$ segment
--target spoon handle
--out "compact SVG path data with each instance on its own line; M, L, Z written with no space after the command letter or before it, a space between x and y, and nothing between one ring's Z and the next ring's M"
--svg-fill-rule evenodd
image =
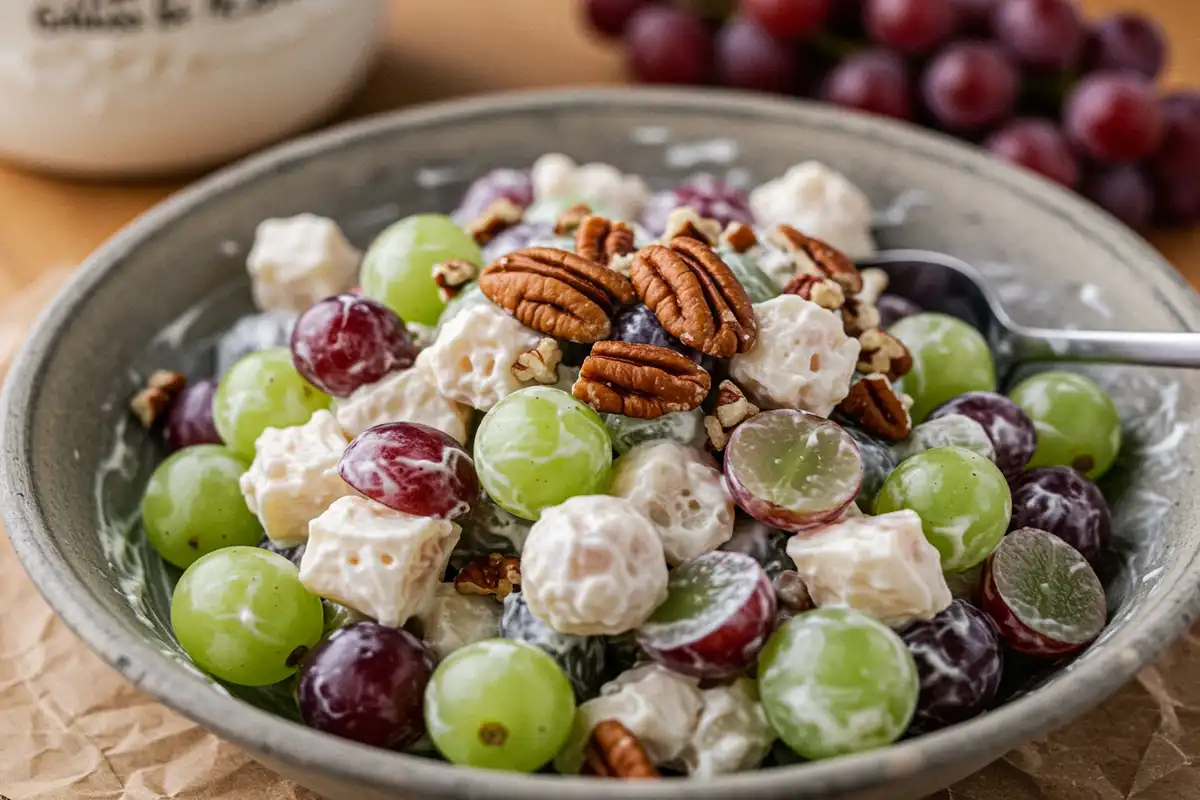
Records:
M1085 331L1021 328L1013 331L1007 343L1015 362L1082 361L1188 368L1200 368L1200 333L1186 332L1145 332Z

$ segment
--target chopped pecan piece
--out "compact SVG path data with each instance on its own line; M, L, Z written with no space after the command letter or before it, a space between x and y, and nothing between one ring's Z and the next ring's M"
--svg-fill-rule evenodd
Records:
M711 385L709 374L688 358L670 349L654 345L613 341L603 341L596 344L582 365L580 375L572 388L573 395L600 413L615 413L642 419L653 419L668 413L690 410L699 406L707 395Z
M605 218L596 216L588 216L580 224L576 232L575 249L577 254L597 263L612 267L614 260L628 256L635 251L634 240L634 232L630 226L620 221L611 221Z
M888 441L900 441L908 437L912 429L911 417L901 398L896 392L888 378L881 374L871 374L860 379L851 386L848 395L838 406L838 410L868 432Z
M863 287L858 294L859 298L868 304L875 305L886 290L889 283L889 278L886 272L879 268L872 267L860 270L860 274L863 282Z
M821 274L834 280L850 295L858 293L863 287L861 275L853 261L835 248L820 240L806 235L788 225L778 225L770 239L787 250L804 255Z
M493 596L501 600L508 596L521 581L520 558L494 553L477 557L464 566L455 577L454 585L458 594Z
M144 428L149 429L153 427L167 410L175 396L179 394L186 386L186 379L182 374L165 370L156 370L148 377L144 388L134 395L130 402L130 408Z
M557 366L562 358L562 351L557 341L552 338L546 337L541 339L536 347L521 354L511 368L514 377L523 382L536 382L541 384L552 385L558 381Z
M756 341L757 327L751 302L740 282L721 258L707 245L694 239L676 237L669 246L651 245L639 251L631 269L631 278L638 295L655 314L665 329L684 343L707 354L724 358L749 351Z
M856 369L863 374L879 373L885 375L891 380L898 380L911 370L913 363L912 357L905 345L897 338L879 328L872 328L859 335L861 349Z
M757 236L752 227L742 222L732 220L721 234L720 241L736 253L744 253L757 246L758 242Z
M796 570L784 570L775 578L773 582L777 598L780 604L794 613L800 613L810 610L815 607L808 589L800 575Z
M524 209L507 198L502 197L496 200L487 207L481 215L467 226L467 232L472 235L478 245L486 244L496 237L501 232L521 222L524 216Z
M610 719L599 722L593 730L585 751L585 759L581 774L605 778L638 779L657 779L660 775L644 748L633 734L618 720Z
M760 409L749 401L743 391L736 384L729 380L724 380L719 384L714 414L705 417L704 424L712 449L718 451L723 450L733 429L750 417L759 413Z
M667 217L665 231L660 241L668 244L676 238L687 238L697 240L714 248L720 240L721 232L720 223L714 219L703 218L691 207L685 206L674 209Z
M553 248L524 248L497 259L484 270L479 279L479 287L487 297L527 326L547 335L576 342L596 342L608 336L611 329L610 317L619 304L633 302L636 296L628 279L605 267L573 253Z
M451 259L435 264L432 269L432 277L438 288L438 294L444 302L458 295L467 284L476 279L479 273L479 268L472 262L460 259Z
M880 314L875 306L866 302L859 296L851 296L846 298L841 310L845 333L849 336L857 338L873 328L878 328L881 322Z
M783 294L794 294L832 311L836 311L842 308L846 301L845 293L841 286L831 279L822 276L800 273L793 277L783 290Z
M591 208L586 204L581 203L570 206L563 211L555 222L554 231L555 235L564 236L569 235L579 227L585 218L591 215Z

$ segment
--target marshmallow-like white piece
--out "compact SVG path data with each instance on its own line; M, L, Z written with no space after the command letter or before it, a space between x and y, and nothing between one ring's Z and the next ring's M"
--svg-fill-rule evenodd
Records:
M842 174L820 162L809 161L793 165L783 176L758 186L750 193L749 202L758 224L769 227L787 224L836 248L855 260L866 258L876 253L876 245L871 233L872 209L869 198Z
M578 164L568 156L558 153L542 155L534 164L531 171L535 201L571 198L616 215L618 219L633 220L638 219L651 193L640 176L624 174L614 166L601 163Z
M776 736L759 701L757 686L753 680L742 676L730 684L717 686L701 691L703 707L692 737L676 761L690 777L708 777L755 769L767 755Z
M286 311L300 313L319 300L346 290L354 284L362 253L349 243L335 221L330 219L306 213L288 218L263 220L257 227L254 242L246 262L256 306L267 311Z
M436 588L433 598L428 607L415 616L421 625L422 641L437 661L444 660L450 653L474 643L499 636L502 605L490 597L475 595L465 595L458 592L453 583L439 583Z
M433 345L425 351L438 391L446 397L479 410L487 411L505 397L525 385L514 375L512 367L523 353L535 348L541 340L541 335L525 326L497 306L490 303L478 303L464 309L443 327Z
M424 424L442 431L461 443L466 444L472 411L470 407L442 395L438 390L427 350L421 352L410 369L389 374L377 382L359 388L347 398L335 400L334 412L339 423L349 436L353 437L376 425L393 422L410 422Z

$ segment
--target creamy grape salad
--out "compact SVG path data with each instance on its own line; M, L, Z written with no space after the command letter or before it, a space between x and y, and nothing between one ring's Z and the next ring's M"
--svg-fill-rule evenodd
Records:
M164 561L180 569L170 614L177 642L197 666L225 684L254 687L287 682L305 724L340 737L475 767L637 779L671 775L708 776L859 752L967 720L1002 702L1005 667L1073 655L1097 637L1107 622L1104 589L1093 567L1110 541L1110 511L1095 482L1116 460L1123 433L1113 402L1091 379L1069 372L1040 372L1001 394L986 339L962 320L920 308L923 297L854 262L875 252L868 197L824 164L805 162L748 193L706 174L653 194L639 177L550 153L527 170L497 169L474 182L453 215L421 214L396 221L360 253L332 220L310 215L262 221L246 263L259 313L239 322L218 345L218 375L189 382L164 364L130 405L169 453L147 483L141 508L145 536Z

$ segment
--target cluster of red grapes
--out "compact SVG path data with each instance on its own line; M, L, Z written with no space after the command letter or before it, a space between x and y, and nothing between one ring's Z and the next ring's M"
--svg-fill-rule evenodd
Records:
M1089 24L1071 0L583 0L589 26L604 36L623 39L631 75L647 83L708 84L818 98L846 107L924 124L983 145L995 154L1081 192L1133 227L1143 228L1153 221L1184 226L1200 222L1200 91L1189 90L1158 97L1154 84L1166 60L1166 41L1160 25L1137 13L1120 13Z

